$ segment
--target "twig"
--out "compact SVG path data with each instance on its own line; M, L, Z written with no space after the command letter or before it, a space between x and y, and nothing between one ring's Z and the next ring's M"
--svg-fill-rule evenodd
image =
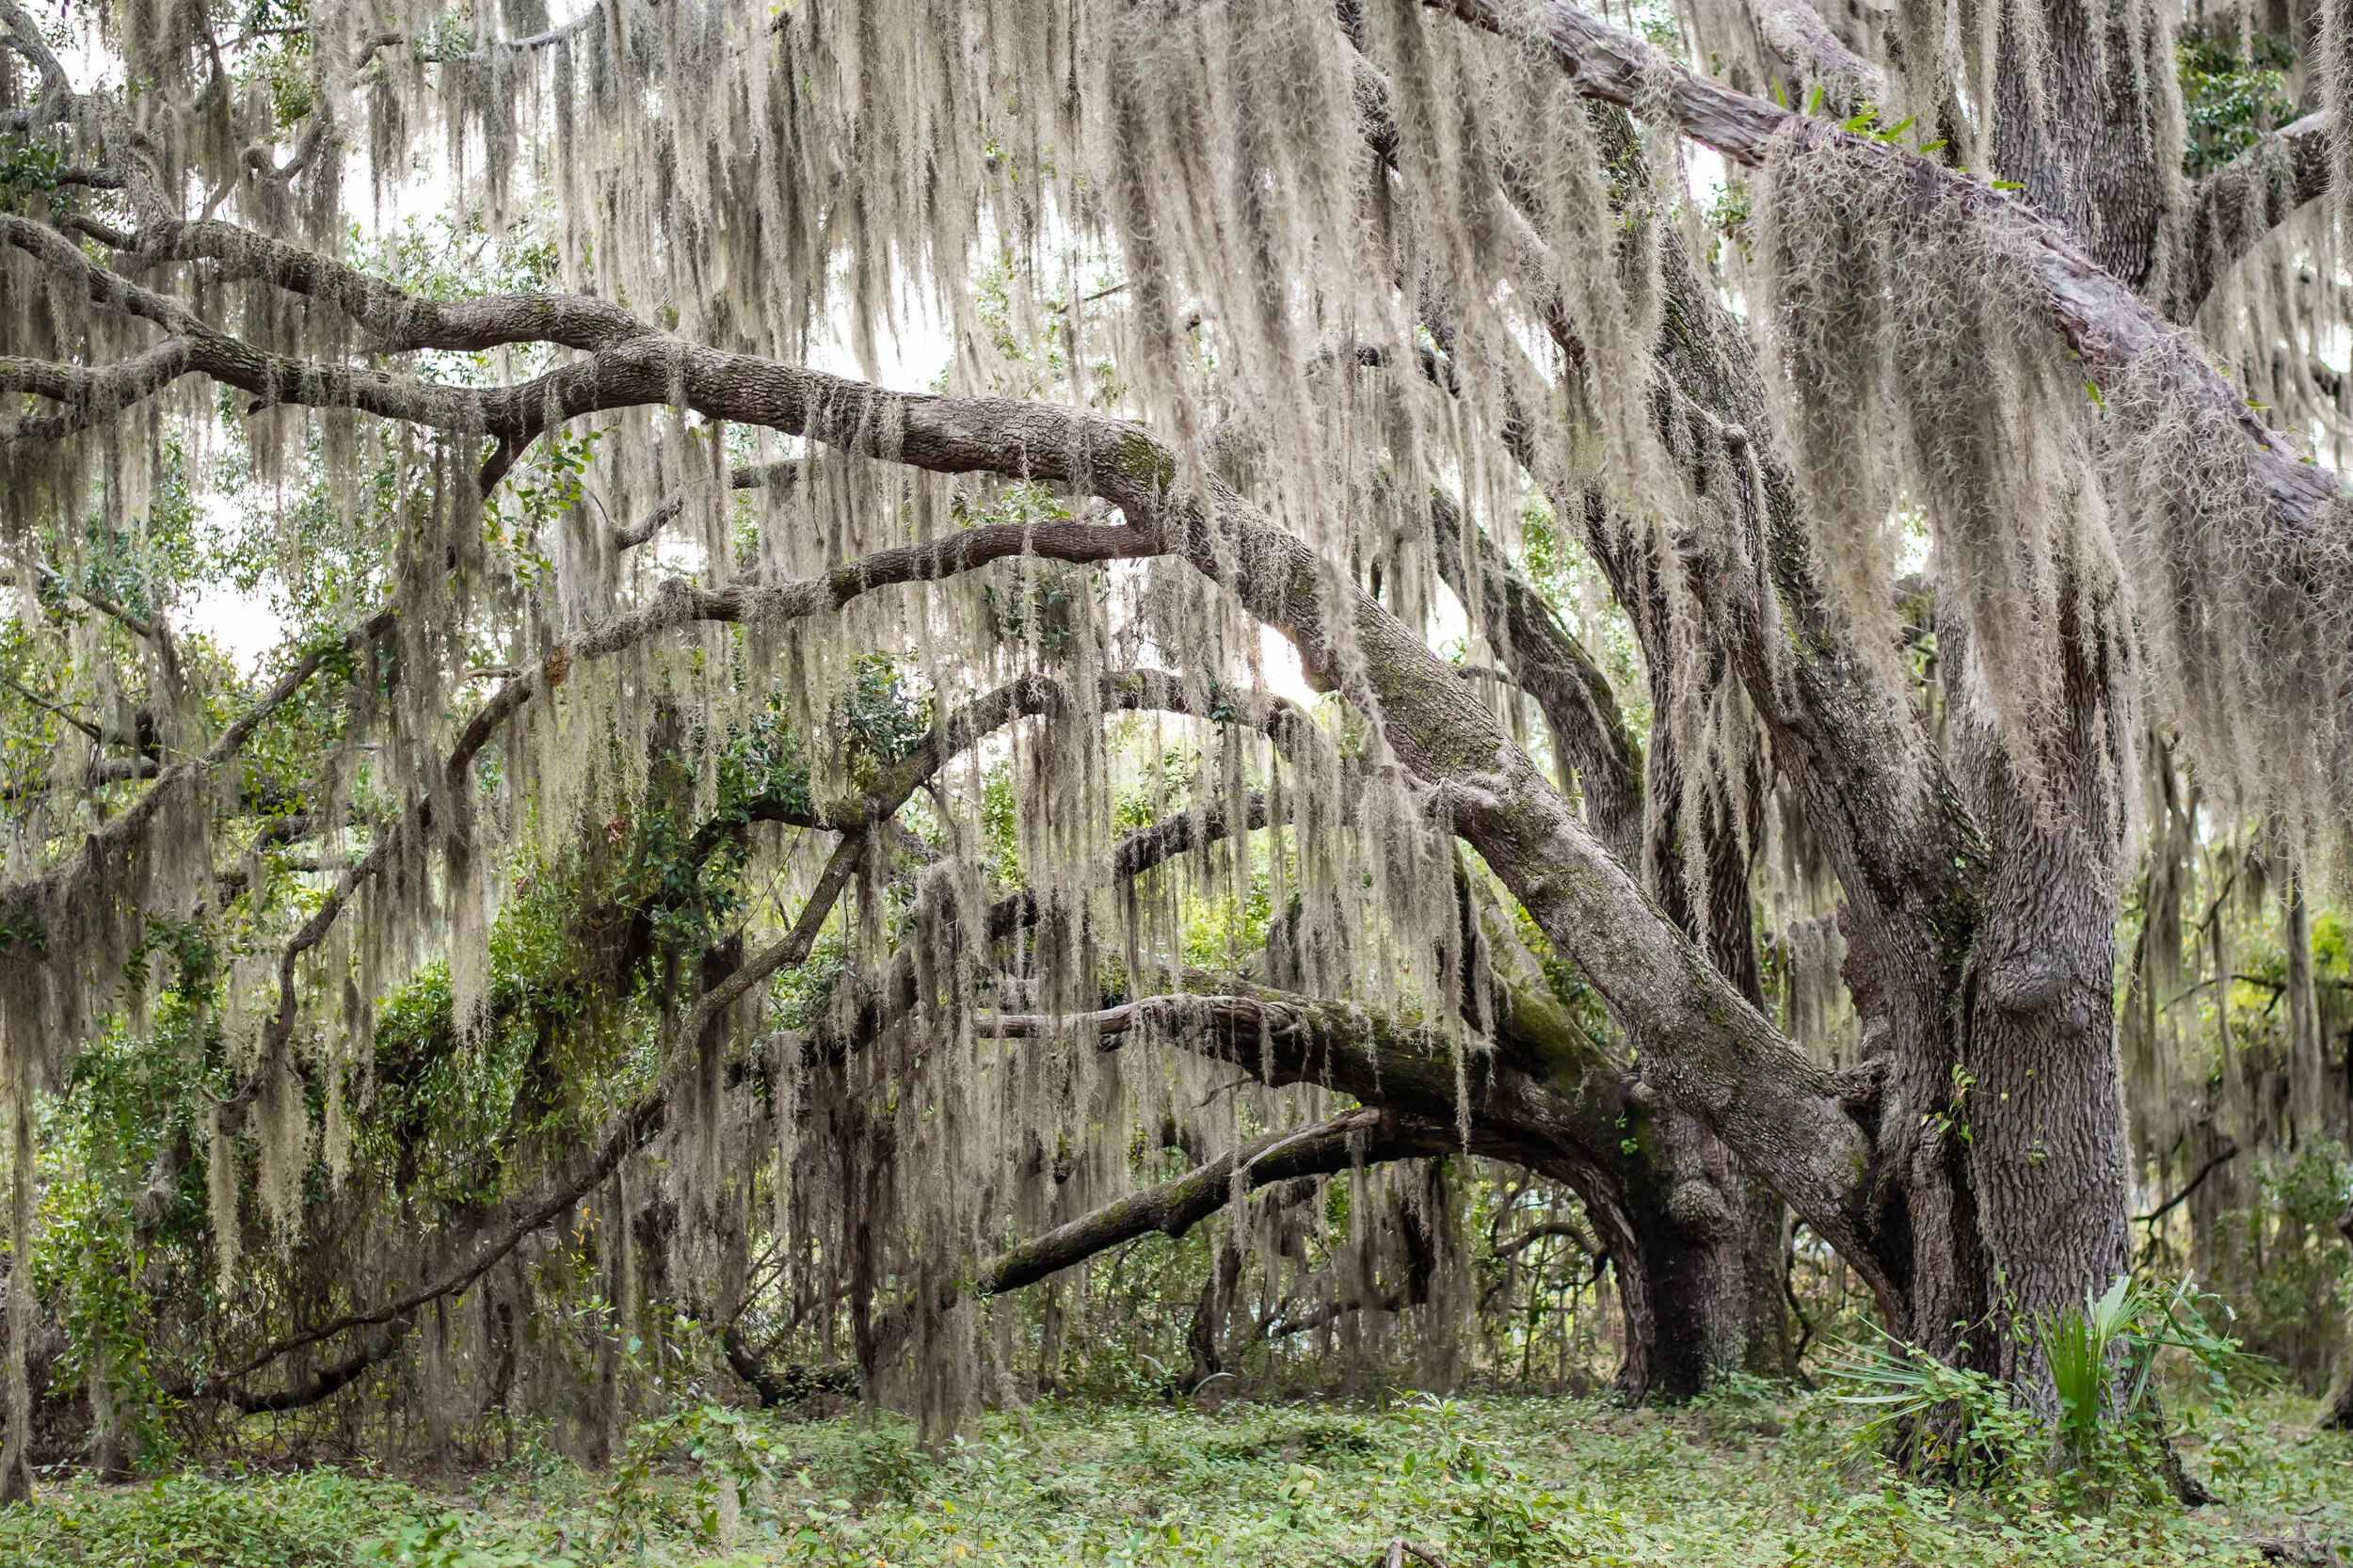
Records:
M64 592L104 613L144 639L154 640L159 637L158 624L140 616L91 589L75 584L57 568L39 557L21 551L10 552L23 565L42 576Z
M2180 1192L2150 1213L2134 1217L2135 1223L2153 1224L2186 1201L2216 1170L2234 1158L2240 1151L2234 1141L2231 1141L2228 1147L2206 1161Z
M5 684L28 701L67 723L96 744L104 744L104 738L101 730L66 709L49 701L11 678L0 677L0 684Z

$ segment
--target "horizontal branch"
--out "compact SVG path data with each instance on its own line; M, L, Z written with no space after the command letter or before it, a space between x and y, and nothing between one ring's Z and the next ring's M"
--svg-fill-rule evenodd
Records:
M1531 1057L1532 1036L1483 1051L1443 1032L1379 1011L1260 985L1231 974L1188 968L1180 978L1184 988L1077 1015L983 1015L973 1018L974 1034L984 1038L1088 1039L1104 1050L1119 1048L1130 1035L1143 1034L1257 1075L1270 1084L1312 1083L1397 1113L1455 1128L1453 1146L1462 1147L1463 1090L1469 1092L1471 1140L1478 1150L1574 1184L1580 1192L1594 1190L1618 1147L1591 1126L1596 1105ZM1517 1027L1515 1002L1505 1003L1506 1025Z
M1084 564L1160 554L1164 547L1156 532L1133 526L1051 522L1032 525L997 524L964 530L929 543L882 550L844 564L821 576L765 585L747 579L718 588L699 586L683 578L665 579L647 606L602 621L550 650L536 668L508 680L470 719L446 766L452 787L458 786L476 755L504 722L536 696L552 692L566 681L577 662L611 655L664 632L697 622L775 624L836 611L864 593L893 584L936 581L1015 556L1031 555Z
M1003 1294L1039 1281L1116 1245L1155 1232L1176 1239L1245 1192L1295 1179L1403 1159L1461 1153L1461 1138L1452 1124L1364 1109L1348 1112L1306 1129L1267 1134L1206 1161L1192 1172L1123 1198L997 1256L977 1272L971 1289L979 1297Z
M1595 1241L1585 1228L1571 1220L1533 1224L1516 1236L1496 1242L1491 1249L1496 1257L1512 1256L1541 1240L1558 1239L1570 1240L1584 1256L1593 1256L1598 1250Z
M152 397L196 367L192 344L173 336L128 360L99 368L59 363L14 356L0 357L0 392L30 393L62 403L60 412L19 418L9 438L16 442L51 440L109 422L121 411Z

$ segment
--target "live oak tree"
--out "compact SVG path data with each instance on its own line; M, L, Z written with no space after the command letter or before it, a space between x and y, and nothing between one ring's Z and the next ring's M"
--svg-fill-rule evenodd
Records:
M323 0L304 7L139 4L52 25L11 3L0 300L14 713L43 740L12 776L0 1038L13 1130L8 1484L23 1492L39 1409L72 1403L112 1466L130 1380L241 1412L313 1404L402 1355L427 1427L493 1399L623 1399L619 1339L532 1319L551 1272L588 1270L619 1323L657 1298L688 1304L763 1396L792 1391L744 1325L808 1336L876 1388L947 1421L1005 1368L974 1307L1142 1235L1231 1215L1199 1309L1198 1373L1250 1268L1332 1322L1460 1309L1438 1160L1492 1158L1574 1189L1621 1292L1628 1398L1793 1364L1782 1278L1791 1220L1843 1256L1897 1336L2043 1396L2031 1324L2128 1270L2130 1157L2117 1042L2120 895L2150 831L2144 780L2180 771L2316 888L2341 865L2353 748L2353 522L2311 443L2341 432L2332 118L2256 126L2189 181L2170 12L2142 0L1852 8L1699 0L1640 37L1553 0L1342 2L608 0L559 23L536 0L450 11ZM165 1091L135 1108L152 1201L125 1223L204 1260L136 1289L194 1304L158 1374L58 1352L35 1320L37 1105L137 1039ZM223 669L173 625L192 516L244 507L298 638L261 684ZM910 312L939 323L953 362L924 393L810 367L834 337L868 367ZM2318 63L2297 89L2330 103L2348 45L2340 17L2293 7L2262 24ZM1345 1177L1349 1236L1306 1268L1300 1193ZM1262 631L1294 649L1313 709L1269 687ZM1136 1187L1136 1143L1189 1149L1190 1173ZM1694 148L1728 170L1711 213L1690 194ZM428 261L413 215L439 208L452 264Z

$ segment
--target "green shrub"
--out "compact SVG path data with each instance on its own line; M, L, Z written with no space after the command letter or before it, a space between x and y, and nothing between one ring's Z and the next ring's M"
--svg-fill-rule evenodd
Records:
M302 1473L223 1480L190 1473L162 1478L143 1487L118 1492L82 1485L48 1499L38 1509L0 1512L0 1563L104 1565L107 1568L342 1568L350 1562L354 1539L412 1524L419 1515L421 1501L409 1488L322 1468Z

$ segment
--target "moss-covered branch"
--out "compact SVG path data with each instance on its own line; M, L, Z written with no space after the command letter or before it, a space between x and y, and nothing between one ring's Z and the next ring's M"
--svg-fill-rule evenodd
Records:
M1452 1125L1368 1109L1348 1112L1305 1129L1267 1134L1209 1160L1191 1172L1116 1201L996 1256L980 1270L972 1284L973 1293L985 1297L1016 1290L1120 1244L1152 1233L1176 1238L1243 1193L1301 1177L1334 1174L1357 1166L1462 1151L1462 1143Z

